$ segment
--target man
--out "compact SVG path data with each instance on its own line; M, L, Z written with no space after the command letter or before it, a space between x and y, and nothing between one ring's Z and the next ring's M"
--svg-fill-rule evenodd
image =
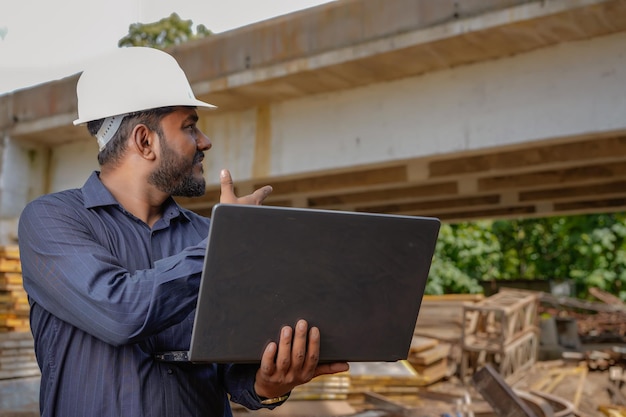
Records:
M205 192L202 159L212 142L198 129L196 107L214 107L196 99L182 70L170 55L151 48L129 48L121 50L81 74L77 87L79 117L74 124L85 124L98 141L100 170L93 173L83 187L43 196L28 204L20 218L19 237L24 283L31 304L31 323L37 358L42 373L40 403L41 416L231 416L230 399L251 409L281 405L293 387L311 380L314 376L346 371L347 363L318 365L320 335L317 328L308 329L305 320L281 330L279 342L268 344L259 365L181 365L156 361L157 352L188 349L210 221L178 206L171 196L199 196ZM221 170L221 203L261 204L272 189L267 185L244 197L236 197L229 171Z

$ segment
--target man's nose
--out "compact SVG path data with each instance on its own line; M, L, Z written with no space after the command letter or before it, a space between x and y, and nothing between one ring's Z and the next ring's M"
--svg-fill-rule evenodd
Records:
M200 131L198 136L197 143L197 147L200 151L204 151L209 150L212 146L212 144L210 140L207 135L206 135L201 131Z

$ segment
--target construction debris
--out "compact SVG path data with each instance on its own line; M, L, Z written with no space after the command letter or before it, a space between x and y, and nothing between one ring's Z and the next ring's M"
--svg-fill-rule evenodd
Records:
M626 383L626 349L621 342L626 341L626 305L614 296L595 288L590 293L600 301L581 300L532 291L502 288L490 297L471 295L424 296L407 360L390 363L351 363L351 369L344 373L321 376L293 390L290 400L277 410L252 412L233 404L234 415L270 413L275 416L323 417L328 416L375 417L414 416L427 417L500 417L515 401L519 406L518 415L541 417L626 417L626 396L623 390ZM17 247L0 247L0 382L29 381L39 375L28 325L28 300L23 288ZM538 353L552 346L557 360L540 360ZM596 345L584 348L591 339Z
M504 380L491 364L487 364L472 375L472 380L479 393L483 396L492 407L496 415L499 417L513 416L518 417L539 417L524 400L519 397Z
M568 318L576 321L581 342L586 344L595 343L626 343L626 305L616 297L597 288L590 288L590 294L599 299L599 302L582 300L566 297L556 297L550 294L541 293L540 313L553 317Z

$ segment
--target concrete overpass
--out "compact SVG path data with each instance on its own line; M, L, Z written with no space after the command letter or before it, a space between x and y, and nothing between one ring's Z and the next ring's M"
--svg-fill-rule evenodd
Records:
M219 105L219 110L202 113L201 126L215 144L204 161L209 190L204 198L179 200L186 206L206 214L218 199L217 174L222 167L230 168L241 193L270 182L275 190L267 204L436 216L450 222L468 219L543 216L626 210L626 0L341 0L189 43L171 50L187 73L197 96ZM0 130L3 136L0 171L0 244L15 239L15 222L26 202L43 193L81 185L91 170L97 169L95 140L88 137L84 129L70 125L76 114L75 87L78 74L63 79L0 96Z

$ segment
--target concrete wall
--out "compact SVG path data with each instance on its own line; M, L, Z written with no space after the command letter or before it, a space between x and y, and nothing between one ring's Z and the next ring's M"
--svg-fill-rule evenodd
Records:
M45 183L48 163L47 162L49 152L46 148L25 146L5 135L2 142L0 156L0 245L16 243L17 235L17 220L21 211L27 202L44 193L47 188Z
M347 91L319 95L270 105L271 145L269 176L287 175L445 153L466 151L590 133L626 129L626 47L626 33L552 47L505 59L496 60ZM230 168L236 180L253 179L257 111L247 110L242 112L220 113L202 112L200 125L213 142L213 148L206 154L205 169L207 181L217 183L219 170L224 167ZM50 191L79 186L91 170L97 168L95 141L87 142L81 140L54 148L52 152Z
M475 150L524 143L531 141L626 129L626 33L548 48L509 58L477 64L347 91L319 95L270 105L271 151L269 176L277 176L391 161L399 159ZM237 180L253 178L251 168L254 163L255 111L218 115L204 114L202 126L213 142L213 149L207 153L206 164L207 180L215 182L220 168L229 167Z

